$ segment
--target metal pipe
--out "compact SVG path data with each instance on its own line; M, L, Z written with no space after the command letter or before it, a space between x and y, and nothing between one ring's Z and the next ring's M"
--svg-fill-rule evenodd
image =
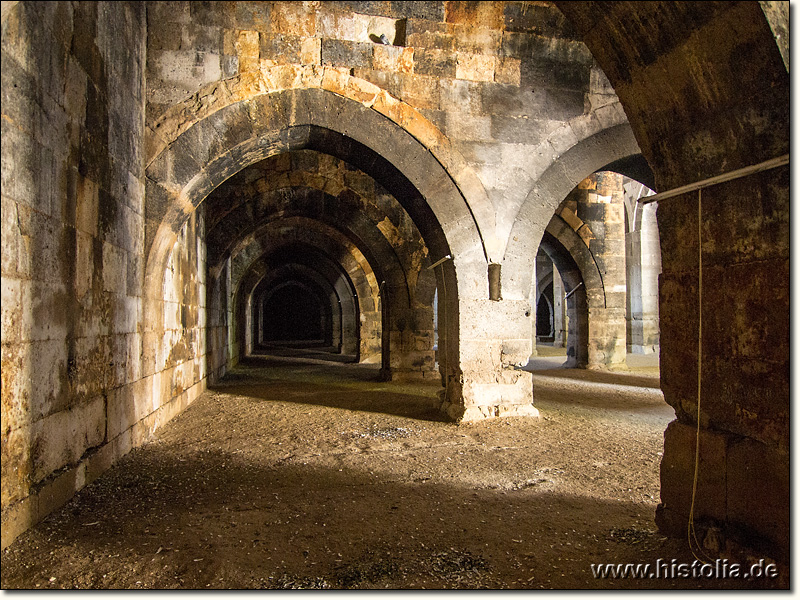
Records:
M638 199L639 204L649 204L708 187L733 180L760 172L783 166L789 163L789 154L786 155L726 173L693 183L689 184L650 196L646 196Z
M430 266L429 265L428 269L431 270L448 260L452 259L451 255L447 254L449 255L447 255Z
M572 290L565 295L565 300L572 296L576 290L577 291L579 287L583 285L583 282L579 282Z

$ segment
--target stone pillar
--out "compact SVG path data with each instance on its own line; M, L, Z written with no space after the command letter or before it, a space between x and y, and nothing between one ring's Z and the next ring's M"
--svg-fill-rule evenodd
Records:
M627 306L626 314L627 324L627 344L628 352L638 354L646 354L659 352L658 292L658 279L661 269L661 258L656 217L656 204L637 205L629 222L631 230L626 233ZM636 206L634 199L631 205Z
M553 331L554 338L553 347L565 347L567 339L567 318L565 296L567 290L565 290L561 276L556 266L553 265Z
M383 378L392 381L429 378L435 376L435 362L433 320L433 310L428 307L418 307L401 309L396 308L390 312L389 353L389 370L384 369Z
M789 166L702 190L702 224L698 227L698 193L688 194L659 202L658 223L663 252L660 293L661 341L661 385L666 401L675 409L677 420L667 428L661 470L661 500L656 519L661 531L671 535L685 535L691 509L698 416L698 371L699 315L702 310L702 362L699 418L701 458L693 513L703 542L703 530L711 524L719 528L712 535L733 538L748 546L768 549L771 558L788 561L790 522L790 283ZM700 305L698 229L702 232L702 301Z
M455 420L465 422L494 417L525 416L538 416L538 410L532 405L532 378L530 373L519 369L527 363L531 352L531 305L527 299L519 300L459 299L459 326L457 345L459 362L458 369L447 369L443 394L442 411Z
M583 193L578 196L577 215L589 229L588 245L601 276L605 301L604 306L589 308L589 368L607 367L625 363L626 356L626 322L625 318L626 292L624 205L623 176L612 172L600 172L588 177L579 187Z

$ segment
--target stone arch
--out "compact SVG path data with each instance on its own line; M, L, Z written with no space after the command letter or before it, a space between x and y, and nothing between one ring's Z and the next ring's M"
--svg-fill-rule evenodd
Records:
M214 227L209 235L209 262L213 270L231 254L239 238L249 239L257 229L274 221L296 217L319 222L347 237L361 251L375 271L382 293L383 326L385 359L384 375L391 378L418 376L433 368L435 362L430 354L433 350L433 295L436 285L435 276L427 267L427 248L420 239L414 243L404 242L404 232L398 229L376 206L369 207L358 194L346 188L336 198L324 191L328 186L317 181L313 188L258 185L264 191L252 202L234 202L224 219L232 225Z
M536 286L536 290L537 300L542 291L547 288L548 285L552 284L554 276L554 271L549 271L537 281Z
M592 308L603 308L607 305L602 275L593 256L583 240L561 217L554 216L544 231L557 240L564 249L572 258L581 273L584 286L587 292L588 306Z
M147 168L194 126L218 112L243 102L249 103L265 96L273 96L287 92L303 97L300 105L294 105L289 112L276 110L277 116L290 119L294 126L299 113L309 110L308 91L324 91L328 98L335 96L369 110L369 116L379 115L406 133L429 153L435 164L427 161L430 174L443 175L447 178L438 184L454 184L467 208L479 238L485 243L484 258L497 261L500 245L495 232L495 211L480 180L464 158L436 126L415 109L376 85L336 68L309 65L305 66L279 66L240 74L231 78L209 84L182 102L171 107L146 127ZM433 198L425 193L425 173L421 171L421 180L414 179L415 172L407 173L402 160L391 160L400 154L396 149L408 146L401 143L392 150L392 145L402 141L396 137L365 139L362 132L364 128L363 113L356 118L337 111L330 115L306 114L300 120L320 118L332 125L332 129L361 142L389 160L409 177L428 201ZM327 110L327 105L312 102L316 113ZM418 162L419 155L409 157L411 162ZM332 116L333 122L327 121L324 116ZM460 227L468 227L463 221ZM435 207L434 213L441 216Z
M294 90L255 98L218 111L188 130L148 167L145 250L148 254L148 288L157 290L158 274L179 230L211 190L242 168L280 152L309 148L332 154L354 164L372 176L395 195L417 225L430 250L437 255L452 254L457 266L485 279L485 260L479 234L461 193L431 154L406 133L364 106L319 90ZM350 129L357 130L366 143L377 142L373 148L350 136ZM360 129L344 127L348 120L361 122ZM225 138L220 136L219 130L225 131Z
M228 248L243 229L235 224L241 222L249 224L277 216L305 215L322 221L350 235L356 244L362 242L378 260L392 253L396 256L380 262L399 265L406 282L409 307L426 309L432 306L436 284L434 274L426 268L429 264L428 250L416 226L394 197L378 186L370 196L370 186L355 183L342 175L341 166L331 167L331 155L322 155L328 158L318 158L317 170L306 171L283 165L273 170L276 165L265 164L263 175L256 177L248 177L239 190L219 200L213 192L208 200L216 206L224 203L224 221L231 221L233 226L223 226L222 217L218 217L218 224L213 222L208 235L209 263L214 264L228 253ZM300 153L292 153L291 159L295 159ZM353 173L348 166L346 173Z
M591 253L579 235L560 217L554 215L543 234L541 248L546 252L561 275L568 292L574 291L567 301L567 309L570 313L567 347L567 366L586 367L594 367L603 363L603 357L599 356L597 348L590 342L598 336L593 335L590 311L597 312L605 309L606 301L602 275Z
M655 175L641 152L615 160L598 169L600 171L610 171L618 173L641 183L650 189L656 190Z
M432 307L412 306L407 276L395 253L378 229L365 221L364 227L355 229L371 238L368 244L355 235L337 231L334 214L328 219L320 219L320 214L312 210L309 218L302 209L299 215L291 211L284 215L278 214L271 219L261 221L257 230L247 235L246 240L265 239L265 231L274 227L283 227L291 223L303 223L304 235L313 230L322 239L329 237L337 238L342 248L349 244L356 248L373 273L380 299L381 331L384 337L382 346L384 377L391 378L414 376L433 368L433 358L425 355L432 352L432 343L425 332L432 329ZM369 315L371 309L363 308L361 315ZM336 255L337 250L331 247L327 253ZM307 243L313 246L314 238L307 237ZM364 334L361 338L365 343L371 338ZM419 326L423 330L417 334Z
M207 200L219 216L214 219L207 215L209 260L212 264L226 254L226 250L245 228L274 213L293 214L299 211L333 225L343 231L349 231L372 247L386 247L386 242L370 243L370 239L381 236L388 242L404 270L409 286L409 296L413 297L416 280L428 251L416 226L395 198L377 186L371 187L358 179L354 181L346 175L353 174L352 167L341 168L345 163L329 155L312 156L303 161L301 153L283 154L289 161L266 161L257 166L261 172L233 185L232 192L220 196L215 189ZM359 171L354 172L368 177Z
M535 255L542 235L551 217L559 205L574 187L587 176L609 163L609 159L622 158L640 151L629 124L625 123L604 129L573 145L559 156L537 180L520 209L511 231L503 261L503 291L510 297L525 297L529 293L535 268Z
M249 311L253 292L268 273L268 267L264 261L272 254L301 245L308 249L319 265L328 270L337 268L346 280L354 298L354 327L361 327L357 335L359 346L356 351L358 361L371 361L381 353L380 339L383 328L380 300L380 282L365 256L344 236L330 229L327 236L321 235L322 229L318 225L313 235L309 234L309 227L314 222L296 217L271 222L259 230L232 260L242 265L233 267L234 274L232 278L233 304L239 317L233 319L240 348L246 349L249 323L253 320ZM338 260L325 258L338 255ZM276 264L284 264L285 260L281 259Z
M358 349L357 334L358 310L353 300L354 294L352 284L343 272L328 272L318 264L313 267L299 263L289 263L270 270L256 285L252 292L258 307L260 295L271 286L274 281L279 281L287 276L299 277L311 281L325 292L331 307L331 343L339 354L357 354ZM261 343L260 339L254 337L253 343ZM259 321L262 315L258 315Z
M462 396L459 333L460 311L464 303L488 299L487 257L481 234L465 197L439 159L404 128L371 107L318 87L263 93L227 104L186 128L182 128L170 144L161 146L158 138L149 135L148 146L160 148L146 167L145 214L145 308L156 331L164 314L162 295L166 262L185 223L210 192L238 171L263 159L284 152L308 148L333 155L355 165L390 190L413 219L433 257L452 256L435 273L439 284L446 278L448 291L446 328L439 327L440 345L445 346L447 360L440 360L443 377L455 383L446 387L449 407L457 406ZM375 101L385 108L394 106L382 92ZM464 410L447 408L458 419ZM412 129L420 124L413 119L407 123Z
M545 230L542 237L541 246L559 271L566 287L573 291L572 295L567 299L567 309L570 315L568 328L567 345L567 360L563 365L570 367L585 367L589 364L588 341L588 306L586 288L583 275L574 258L562 243L553 235Z

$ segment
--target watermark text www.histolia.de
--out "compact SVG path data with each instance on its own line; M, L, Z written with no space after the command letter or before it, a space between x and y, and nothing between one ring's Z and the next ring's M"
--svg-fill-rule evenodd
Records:
M653 563L594 563L590 565L593 576L598 579L622 579L626 578L635 579L676 579L680 578L711 579L743 579L774 578L778 576L777 564L772 563L766 563L765 558L754 564L745 564L730 562L726 559L718 559L713 562L704 562L697 560L690 563L680 562L676 559L669 561L658 559Z

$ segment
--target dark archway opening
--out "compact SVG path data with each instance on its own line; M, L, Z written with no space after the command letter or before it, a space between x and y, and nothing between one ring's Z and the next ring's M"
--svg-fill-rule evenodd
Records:
M536 323L536 331L537 339L543 341L553 341L554 326L553 319L553 286L551 282L539 297L537 304Z
M565 299L567 304L567 313L569 317L567 341L567 360L563 366L570 367L585 367L588 362L588 307L587 296L583 276L574 258L559 240L550 233L546 231L543 236L540 247L552 261L562 278L565 288L568 292Z
M323 303L309 287L298 282L288 282L263 299L261 308L263 316L262 329L262 339L266 342L301 342L322 344L332 338L331 319L327 318Z

